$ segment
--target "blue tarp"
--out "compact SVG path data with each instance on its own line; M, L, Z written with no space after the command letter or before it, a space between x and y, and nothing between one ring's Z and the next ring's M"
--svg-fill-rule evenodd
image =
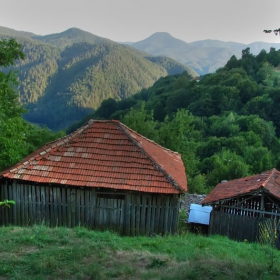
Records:
M210 221L210 214L212 210L212 207L210 206L204 206L197 204L191 204L190 207L190 212L188 220L188 223L197 223L207 225L209 225Z

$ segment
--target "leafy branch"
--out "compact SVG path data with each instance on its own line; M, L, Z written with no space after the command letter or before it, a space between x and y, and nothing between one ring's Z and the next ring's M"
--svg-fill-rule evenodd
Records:
M10 208L10 204L15 204L15 201L13 200L7 200L7 199L3 201L0 201L0 207L6 207Z
M277 35L280 35L280 28L272 30L263 30L263 32L268 33L274 32L276 36Z

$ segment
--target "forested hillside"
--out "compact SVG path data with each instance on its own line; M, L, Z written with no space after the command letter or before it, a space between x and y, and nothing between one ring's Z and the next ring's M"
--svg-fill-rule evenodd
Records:
M119 119L138 132L166 147L181 153L186 167L190 192L207 192L222 180L229 180L264 171L274 167L280 169L280 115L279 111L280 101L280 52L271 47L270 52L262 51L256 56L251 54L249 48L242 51L242 58L238 60L234 55L223 68L221 68L214 74L205 75L199 82L194 81L184 74L171 75L160 79L150 88L142 90L134 96L118 102L113 99L104 100L101 106L94 114L89 116L81 122L69 128L68 132L76 128L89 118L108 118Z
M149 87L158 79L169 74L180 73L186 71L193 76L198 76L192 69L172 59L160 57L154 57L128 46L119 44L78 29L73 28L61 33L41 36L26 32L22 32L0 27L0 38L15 38L22 46L22 51L26 58L15 63L15 68L18 72L19 78L20 102L29 110L25 117L28 121L49 127L56 130L63 129L98 108L102 101L110 97L117 100L121 100L130 96L143 88Z

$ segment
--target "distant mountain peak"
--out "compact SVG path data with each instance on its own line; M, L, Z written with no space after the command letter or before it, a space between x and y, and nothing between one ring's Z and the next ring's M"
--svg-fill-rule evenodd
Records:
M94 36L96 36L96 35L89 33L91 32L84 31L78 28L74 27L70 28L60 33L61 35L64 34L74 34L72 35L86 34Z
M142 43L144 41L154 40L163 41L169 41L169 43L172 39L172 41L181 42L185 44L187 44L187 43L183 41L172 36L170 33L166 32L157 32L153 34L147 38L143 40L142 39Z
M96 44L94 43L108 42L106 43L112 42L111 40L104 38L98 36L86 31L80 29L75 27L72 27L62 32L58 33L51 34L43 36L38 37L34 38L48 43L50 43L62 49L75 43L84 43L84 42Z
M170 37L174 38L170 33L166 32L157 32L153 34L149 37Z
M59 37L80 36L89 35L87 36L97 37L96 35L89 33L91 32L84 31L78 28L74 27L73 27L58 33L54 33L43 36L43 37L48 38L55 37Z
M173 36L166 32L156 32L149 37L141 41L132 44L132 46L140 50L143 50L149 53L154 55L155 52L157 52L156 56L157 55L161 55L163 54L168 56L168 54L164 53L159 53L156 51L163 49L188 49L189 47L188 43L185 42L179 39L173 37Z

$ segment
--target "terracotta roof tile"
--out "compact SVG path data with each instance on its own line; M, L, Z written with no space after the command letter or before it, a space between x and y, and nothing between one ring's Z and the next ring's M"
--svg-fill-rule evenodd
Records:
M166 149L137 133L118 121L98 121L90 120L84 127L63 138L47 144L33 153L17 164L9 169L0 173L0 177L46 183L57 183L77 186L100 187L158 193L181 193L187 191L187 184L184 165L179 154Z
M268 192L272 195L279 199L280 199L280 172L275 169L271 169L273 170L266 171L259 174L254 175L246 177L221 183L218 184L211 192L202 202L202 204L209 204L216 203L223 200L228 199L235 198L235 197L263 189Z

